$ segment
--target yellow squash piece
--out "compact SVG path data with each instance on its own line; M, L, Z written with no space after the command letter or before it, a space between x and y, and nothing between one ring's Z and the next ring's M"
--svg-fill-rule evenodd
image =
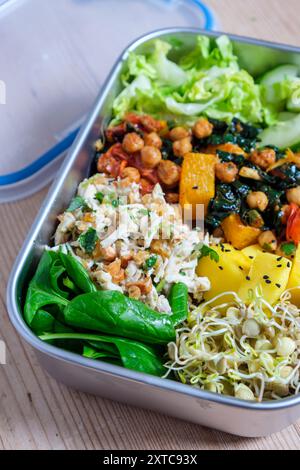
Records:
M219 262L210 259L210 257L204 257L200 259L197 269L197 274L200 276L207 276L211 283L211 289L205 293L204 298L205 300L209 300L223 292L230 291L237 292L246 275L248 274L251 263L250 259L243 255L243 253L234 249L230 244L224 244L211 247L219 254ZM233 301L233 296L225 296L215 303L220 303Z
M264 299L272 305L273 305L279 300L280 296L286 289L291 269L291 262L287 259L274 254L259 252L255 258L249 272L248 276L245 276L242 284L237 294L247 303L249 302L249 290L253 291L260 286Z
M196 206L201 204L204 205L204 212L206 213L209 202L215 195L215 172L216 156L207 154L195 153L187 153L184 157L180 182L180 203L182 207L192 205L193 215L194 220L196 216Z
M230 243L236 248L241 250L248 246L256 243L258 238L261 233L259 229L250 226L246 226L242 221L238 214L232 214L225 218L221 224L226 240Z
M293 303L299 307L300 305L300 245L298 245L293 262L291 271L289 279L287 286L287 289L294 288L290 292L292 296L291 301ZM295 288L299 286L299 289Z

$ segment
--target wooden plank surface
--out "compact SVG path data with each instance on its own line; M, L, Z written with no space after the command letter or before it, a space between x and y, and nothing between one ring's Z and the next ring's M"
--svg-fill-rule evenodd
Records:
M0 205L0 339L5 341L7 348L7 364L0 367L0 449L159 449L300 449L300 422L277 434L261 439L246 439L232 436L158 414L123 405L96 397L86 395L69 389L47 376L40 367L31 348L22 342L7 318L5 303L5 293L8 276L14 260L29 228L46 194L45 189L32 197L16 203ZM292 44L300 46L300 0L215 0L205 0L214 10L219 21L218 29L239 34Z

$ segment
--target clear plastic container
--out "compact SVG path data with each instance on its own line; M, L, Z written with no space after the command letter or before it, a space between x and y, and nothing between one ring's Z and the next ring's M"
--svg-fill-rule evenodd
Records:
M0 60L0 83L5 85L5 104L0 104L0 137L2 145L0 157L0 202L23 198L40 189L53 178L66 151L72 143L85 115L91 107L102 83L122 50L135 38L151 30L172 26L189 26L210 29L214 26L213 13L199 0L50 0L0 0L0 14L2 45Z

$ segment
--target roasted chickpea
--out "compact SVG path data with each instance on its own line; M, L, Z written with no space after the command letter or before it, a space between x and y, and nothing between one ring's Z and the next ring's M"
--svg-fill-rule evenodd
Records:
M198 139L202 139L208 137L212 134L213 130L213 124L212 124L205 118L200 118L195 124L193 128L193 133Z
M273 252L276 251L277 247L277 241L276 237L272 231L265 231L261 233L258 239L259 244L264 250Z
M173 128L169 133L169 138L174 142L180 140L181 140L190 136L190 134L189 130L188 130L183 127L178 127L180 126Z
M122 171L121 176L121 177L129 181L130 182L139 183L141 178L139 170L133 167L127 167Z
M175 156L180 157L181 157L188 153L192 151L192 145L190 137L187 137L180 140L175 141L173 144L173 151Z
M141 290L138 286L134 285L133 285L128 288L128 295L129 297L137 300L140 299L141 295Z
M121 260L117 258L116 260L111 263L107 266L106 267L106 271L111 275L113 282L117 284L124 280L125 278L125 272L123 268L121 268Z
M141 160L144 167L149 168L154 168L161 162L162 158L161 152L158 148L151 146L146 146L142 149L141 154Z
M134 153L140 151L144 146L144 142L142 138L137 133L133 132L125 135L122 145L125 152L130 153Z
M165 197L167 202L170 204L175 204L179 202L179 194L177 193L167 193Z
M265 170L270 166L275 163L276 159L276 154L274 150L270 148L266 148L262 150L256 150L251 153L250 157L250 161L261 168Z
M282 224L286 225L287 224L290 213L290 206L287 204L286 204L281 207L281 211L282 215L281 220Z
M146 134L144 136L144 141L146 146L156 147L156 148L160 149L162 146L162 141L159 135L155 132L150 132L152 133Z
M225 162L227 163L217 163L215 167L215 173L217 178L221 181L225 183L232 183L236 178L238 173L238 169L237 167L234 163L230 162Z
M254 191L249 193L246 200L248 205L250 209L258 209L263 212L267 207L269 202L268 198L264 192L258 191L256 192Z
M171 188L177 185L180 179L180 175L181 171L180 167L171 161L169 160L162 160L158 166L158 176L161 182L166 186L170 188Z
M297 187L289 189L286 192L286 196L289 203L294 203L300 206L300 186L297 186Z

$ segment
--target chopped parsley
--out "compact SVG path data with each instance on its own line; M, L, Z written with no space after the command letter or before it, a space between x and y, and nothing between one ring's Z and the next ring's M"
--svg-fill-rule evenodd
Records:
M102 203L104 198L104 194L101 192L97 192L94 198L95 199L100 202L101 205Z
M68 208L67 207L67 212L72 212L78 209L87 210L89 209L84 199L80 196L77 196L73 198Z
M282 252L287 256L289 256L293 255L296 249L296 247L294 243L292 242L282 243L281 248Z
M114 208L115 208L119 207L120 203L119 199L113 199L111 203Z
M96 243L98 240L98 236L96 231L94 228L90 227L88 230L79 237L79 242L81 246L85 251L86 253L90 254L94 251Z
M154 267L157 261L157 255L153 255L151 256L145 261L144 268L146 270L148 270Z
M199 259L209 256L212 261L219 262L219 254L214 250L206 245L203 245L200 249L200 254Z

